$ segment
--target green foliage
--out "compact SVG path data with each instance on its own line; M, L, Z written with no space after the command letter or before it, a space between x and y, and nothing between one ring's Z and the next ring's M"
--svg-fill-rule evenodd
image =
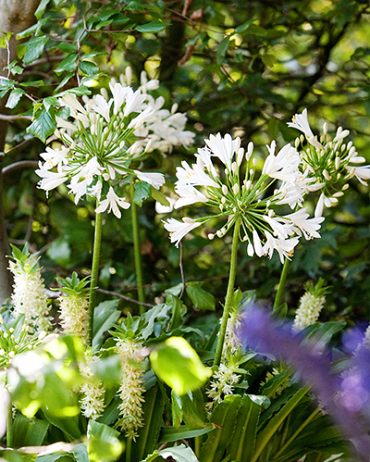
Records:
M211 375L210 369L204 367L195 351L183 338L177 337L171 337L153 351L150 356L151 364L155 373L179 395L183 395L202 386ZM178 365L174 371L173 364Z

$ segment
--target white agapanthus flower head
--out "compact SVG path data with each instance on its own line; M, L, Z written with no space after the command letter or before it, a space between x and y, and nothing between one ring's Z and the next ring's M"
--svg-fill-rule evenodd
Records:
M293 250L302 234L307 238L320 237L318 233L323 218L310 218L306 210L301 208L304 194L311 183L303 179L298 170L301 162L299 155L295 148L289 144L276 153L276 145L274 141L268 148L268 154L260 176L256 171L257 160L253 155L253 143L249 144L247 152L241 147L239 138L234 139L228 134L223 137L219 134L206 140L206 147L197 150L196 163L190 165L184 160L177 169L177 180L174 191L180 196L174 207L175 209L201 202L212 209L212 214L199 218L183 218L182 222L171 218L164 222L172 241L178 246L181 239L189 232L204 223L216 217L223 218L227 222L215 233L208 234L208 239L213 239L215 235L221 238L232 228L238 218L241 223L240 240L248 242L248 254L261 256L268 255L271 259L274 249L278 252L282 262ZM281 204L289 204L292 208L298 206L298 212L288 215L279 215L278 211ZM276 188L272 195L266 193L278 181L281 188Z
M338 200L349 186L348 181L355 176L361 184L367 185L366 181L370 179L370 165L360 165L366 162L364 157L358 155L351 141L346 144L345 139L350 135L350 131L339 126L333 140L327 132L327 124L324 124L323 133L320 137L320 143L314 136L309 124L307 110L305 108L301 114L296 114L293 118L293 122L289 122L288 126L296 129L304 133L305 137L302 134L296 141L296 147L301 147L300 152L300 156L302 161L300 165L300 174L304 176L305 181L307 188L306 192L321 190L321 194L316 207L315 214L316 218L322 216L325 207L329 208L338 204ZM309 144L304 144L304 137Z
M100 95L96 95L91 98L83 96L83 103L72 93L65 94L59 101L61 107L65 107L69 114L68 120L56 117L57 129L51 140L59 140L60 144L55 144L47 147L45 152L40 154L43 161L39 161L39 169L35 171L40 177L39 187L47 192L65 183L74 197L76 205L81 198L88 196L96 198L97 202L96 212L112 211L119 219L121 215L120 208L128 208L129 204L117 191L121 179L130 176L149 183L153 188L158 189L164 184L164 174L143 172L131 168L131 162L140 160L143 155L156 149L160 149L162 153L170 152L174 145L190 145L193 141L194 134L185 130L186 115L163 109L164 100L161 96L157 100L145 92L156 88L158 82L141 77L142 85L136 91L124 82L120 83L113 80L108 84L112 95L110 99L106 90ZM130 76L126 74L126 81L131 80Z

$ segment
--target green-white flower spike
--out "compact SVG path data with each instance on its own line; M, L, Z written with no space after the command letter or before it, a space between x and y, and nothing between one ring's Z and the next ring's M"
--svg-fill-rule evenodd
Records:
M60 303L60 315L62 328L64 333L70 335L75 335L80 338L85 345L87 345L88 339L88 310L89 300L88 293L89 289L84 287L89 283L88 278L80 280L75 272L74 272L70 278L63 279L58 277L57 281L63 286L61 290L65 295L60 296L58 299Z
M314 324L318 319L321 311L324 306L326 300L325 296L329 289L328 287L323 287L324 281L321 277L315 286L310 280L306 285L306 293L301 297L294 321L293 328L294 332L299 332L310 325Z
M105 391L102 383L94 374L92 370L91 365L98 360L98 357L93 355L92 350L87 350L84 355L85 357L85 363L80 367L81 373L85 380L83 384L81 385L80 390L83 396L80 401L82 411L85 417L95 420L99 417L104 410L104 405Z
M50 331L52 326L50 314L50 308L42 276L41 275L41 269L38 265L38 259L37 255L29 253L27 245L22 251L12 245L13 253L12 254L14 261L10 260L9 267L14 276L13 293L11 298L14 308L14 317L24 314L25 318L24 322L28 329L29 334L32 334Z

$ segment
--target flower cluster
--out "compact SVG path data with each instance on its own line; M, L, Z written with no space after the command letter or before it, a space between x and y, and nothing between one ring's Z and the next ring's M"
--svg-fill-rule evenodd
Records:
M145 391L143 384L141 363L143 359L140 353L142 349L141 345L136 342L132 339L127 338L118 340L117 345L117 352L121 360L121 364L122 382L118 392L121 400L119 407L122 424L121 425L122 429L126 432L126 437L130 438L134 440L137 436L137 430L144 425L142 418L143 412L142 405L144 401L143 395Z
M345 143L344 139L350 134L349 130L345 130L341 127L338 128L335 136L332 140L328 132L328 127L325 122L322 133L319 141L314 135L311 129L308 120L306 108L301 114L296 114L293 118L293 122L288 123L289 126L303 132L304 136L297 138L296 143L297 148L301 145L300 155L302 160L301 168L316 187L321 193L315 212L315 217L322 216L324 207L332 207L338 203L338 198L343 196L344 192L349 186L348 181L355 176L361 184L367 185L366 180L370 179L370 165L359 165L365 163L365 158L358 155L352 141ZM305 137L309 145L304 145Z
M294 321L293 328L295 332L301 331L308 326L314 324L318 319L321 311L325 303L326 298L325 295L328 289L323 287L324 280L321 277L315 286L311 281L306 285L306 293L301 297Z
M57 278L58 282L63 285L62 291L66 294L59 297L61 325L65 334L78 336L86 347L88 340L88 304L89 306L88 289L83 288L88 282L87 277L80 281L75 271L70 278L63 279L61 278Z
M80 401L84 416L94 420L98 418L104 410L104 405L105 391L102 382L93 374L91 367L92 363L96 362L98 358L92 354L91 350L89 350L84 353L85 359L85 364L80 367L81 373L85 380L81 386L80 391L83 395Z
M158 81L147 81L142 87L135 91L129 86L112 80L109 85L113 97L109 98L106 90L90 99L85 96L83 105L73 93L67 93L59 102L66 110L72 120L67 120L56 116L57 128L52 139L58 139L63 143L57 147L47 147L45 152L40 155L44 161L39 163L39 168L36 172L41 178L39 186L47 192L68 181L67 187L74 196L76 205L83 196L96 198L97 202L96 212L112 211L119 219L121 215L120 208L127 209L130 205L124 197L119 197L116 191L121 178L129 176L147 182L157 190L165 181L162 173L142 172L131 167L131 162L139 160L147 152L157 149L167 153L173 145L183 144L190 145L193 139L193 134L184 130L186 115L176 112L176 106L171 112L163 108L164 98L155 99L143 91L158 86Z
M35 255L30 255L26 246L21 252L18 248L13 247L13 255L14 261L9 261L9 268L14 276L13 293L11 298L14 308L14 316L25 314L24 324L27 326L29 334L44 332L48 332L52 326L49 314L50 308L48 304L48 300L40 268L38 266L38 257Z
M212 410L213 406L218 403L222 401L226 396L231 394L234 392L234 388L239 381L241 377L235 373L235 368L231 366L233 365L221 363L218 370L213 374L212 379L210 383L210 389L206 391L207 396L212 400L207 404L207 409Z
M222 238L238 220L242 228L238 238L248 242L247 254L260 256L267 255L271 258L275 249L279 253L281 261L291 253L299 241L299 237L303 234L306 239L320 237L318 231L323 218L310 218L306 210L302 206L304 194L318 187L312 184L314 180L300 173L298 168L302 161L296 149L288 143L277 154L275 141L268 148L269 154L265 160L261 176L256 174L257 159L253 155L253 144L249 143L247 152L241 147L239 138L233 139L228 133L224 138L219 134L206 140L206 147L199 149L196 155L196 163L190 166L185 160L177 170L177 179L175 190L179 197L174 209L196 203L201 203L218 211L205 217L194 219L186 217L180 222L171 218L164 222L166 228L170 233L171 241L178 246L181 239L189 232L204 223L216 217L226 219L226 223L215 234ZM278 206L287 204L292 208L297 207L296 211L287 215L278 215ZM272 194L268 193L279 180L279 184ZM208 238L213 239L216 235L209 233Z

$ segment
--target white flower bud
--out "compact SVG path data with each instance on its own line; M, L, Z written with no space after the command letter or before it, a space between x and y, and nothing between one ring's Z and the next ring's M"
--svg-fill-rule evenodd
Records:
M231 169L232 167L232 172L235 173L237 172L238 168L238 166L236 162L234 161L232 164Z
M244 148L239 148L237 152L237 158L238 166L240 166L242 162L244 154Z
M323 175L327 181L330 181L331 178L327 170L326 169L323 171Z
M219 229L216 234L219 238L223 238L221 237L223 236L221 231Z
M348 183L344 185L343 184L342 191L348 190L347 189L349 188L349 184Z
M233 187L232 190L233 188L233 192L236 196L239 192L239 184L236 183Z
M222 193L226 196L228 193L228 188L225 184L223 185L222 186Z
M344 195L344 193L342 192L337 192L333 194L333 197L340 197Z
M208 237L209 240L213 240L215 236L214 235L213 233L209 233L207 237Z
M336 170L339 170L341 161L342 160L338 157L336 157L335 160L335 166Z
M297 149L299 147L300 143L300 138L296 138L295 141L295 148Z
M252 155L254 146L252 141L248 145L246 156L246 160L249 161Z
M323 133L326 135L328 131L328 125L326 121L323 126Z
M107 90L105 88L101 88L101 90L100 91L105 100L107 101L109 100L109 96Z
M247 252L248 256L252 257L254 254L254 249L252 244L250 242L247 247Z

